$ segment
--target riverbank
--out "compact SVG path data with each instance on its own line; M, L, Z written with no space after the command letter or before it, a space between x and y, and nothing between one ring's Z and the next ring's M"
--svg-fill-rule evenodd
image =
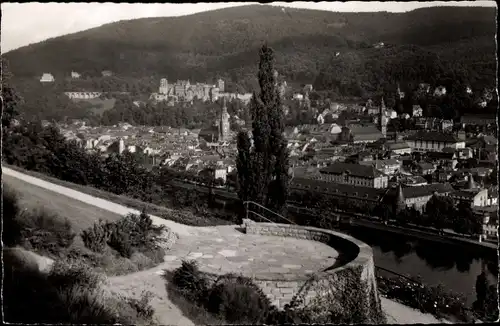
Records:
M352 218L351 216L350 221L351 225L374 229L398 234L418 238L423 240L439 242L441 243L455 245L461 245L471 247L477 250L480 250L496 254L498 249L498 246L492 243L476 241L469 239L447 235L439 235L411 228L407 228L393 225L388 225L378 222L360 218Z

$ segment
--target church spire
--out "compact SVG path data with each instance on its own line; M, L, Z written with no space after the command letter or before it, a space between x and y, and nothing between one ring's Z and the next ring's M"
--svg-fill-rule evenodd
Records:
M405 209L406 207L405 199L401 183L398 184L398 185L396 197L396 212L399 212Z

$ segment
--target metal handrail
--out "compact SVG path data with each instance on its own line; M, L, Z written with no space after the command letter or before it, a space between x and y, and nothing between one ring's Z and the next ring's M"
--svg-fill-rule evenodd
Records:
M276 223L272 221L257 213L253 211L249 211L249 213L252 213L260 217L265 220L266 220L273 224L277 224Z
M296 225L297 224L289 220L283 216L269 209L264 206L253 201L245 201L244 200L243 205L246 205L247 212L255 212L249 209L249 204L253 204L257 206L258 207L262 208L269 212L270 212L284 220L292 224Z

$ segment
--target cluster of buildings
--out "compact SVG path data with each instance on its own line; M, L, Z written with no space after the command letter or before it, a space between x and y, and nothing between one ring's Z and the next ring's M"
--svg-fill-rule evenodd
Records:
M40 78L40 82L43 83L51 83L55 82L55 77L50 73L43 73L41 77ZM81 74L77 72L73 71L72 70L70 75L71 79L79 79L81 78ZM109 77L113 75L113 73L112 72L108 70L105 70L101 72L101 76L104 77Z
M210 101L215 102L221 97L229 99L238 99L247 104L250 100L253 94L249 93L243 94L225 92L225 82L221 79L218 80L216 85L203 83L199 83L191 84L189 80L177 80L174 84L169 84L167 78L161 78L158 92L151 94L150 99L158 102L165 101L172 105L178 102L190 102L196 99L204 101Z
M499 225L496 216L498 209L498 186L492 186L489 179L497 164L497 142L496 135L486 134L469 135L462 131L453 133L447 129L425 130L411 130L399 135L387 131L387 123L391 117L382 103L378 111L378 119L361 123L346 121L342 124L303 125L288 129L287 135L291 157L292 190L300 192L321 193L339 199L348 199L360 205L375 207L381 202L392 203L404 203L403 207L414 208L423 213L430 198L435 195L448 196L456 203L465 202L478 214L485 215L484 230L488 237L497 237L488 230Z

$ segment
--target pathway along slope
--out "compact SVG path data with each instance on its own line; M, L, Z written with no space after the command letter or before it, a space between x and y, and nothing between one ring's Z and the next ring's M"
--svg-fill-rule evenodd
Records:
M167 261L152 269L138 272L133 274L109 278L115 288L113 289L128 295L139 290L149 290L155 292L161 291L154 300L153 304L154 308L163 307L164 309L157 310L158 319L161 324L181 325L195 325L192 321L185 317L181 311L170 301L165 290L164 279L160 276L163 269L172 264ZM2 173L48 190L86 203L121 215L125 215L130 213L139 214L138 210L132 209L112 202L88 195L72 189L58 185L27 175L2 166ZM424 314L416 310L385 298L381 298L382 307L388 316L388 322L396 324L410 324L419 323L423 324L432 323L442 323L446 321L439 320L429 314ZM218 233L218 228L214 227L196 227L188 226L154 216L150 216L156 225L165 225L181 237L186 237L202 235L207 235L210 233Z
M90 205L122 215L133 214L140 214L140 211L130 208L96 197L65 187L48 182L16 171L2 166L2 173L16 178L51 191L83 202ZM197 234L204 229L209 229L212 227L193 227L166 220L156 216L150 215L152 220L155 225L164 225L180 236L188 236Z

